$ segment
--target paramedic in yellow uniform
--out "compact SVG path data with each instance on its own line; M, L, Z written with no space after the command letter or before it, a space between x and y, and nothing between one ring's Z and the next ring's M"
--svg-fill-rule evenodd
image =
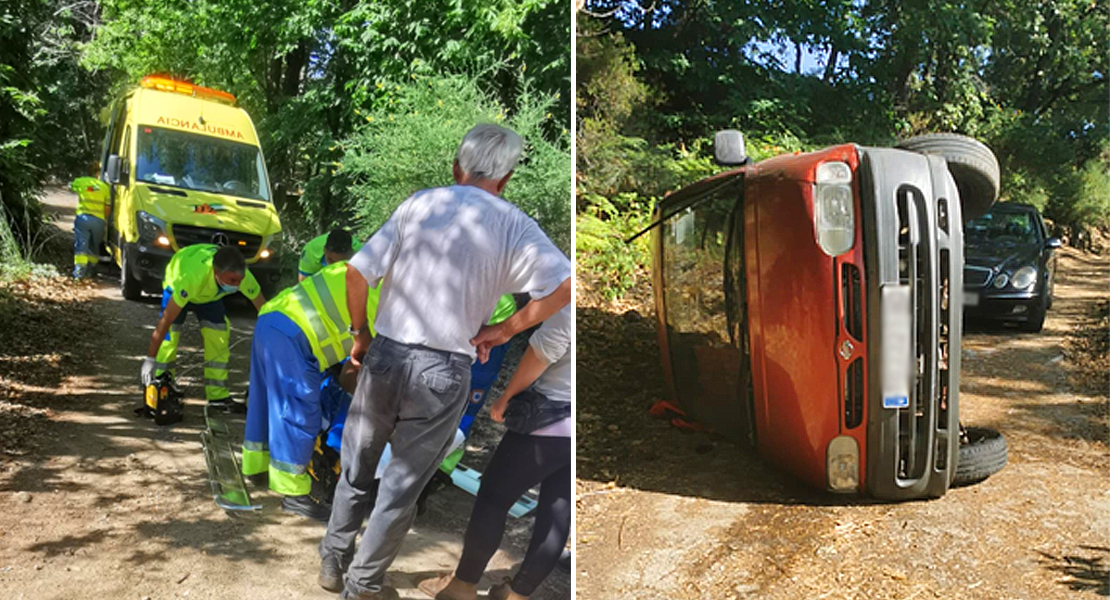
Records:
M196 244L179 250L167 265L163 282L162 314L153 333L147 356L144 360L141 375L144 386L165 371L174 371L181 326L185 320L187 312L195 313L200 324L204 347L204 379L205 395L209 405L229 407L230 397L227 385L230 354L229 345L230 325L223 302L224 297L239 292L252 301L256 308L261 309L265 299L256 280L247 268L243 255L235 246L220 247L210 244Z
M78 202L74 224L74 268L72 276L76 278L92 277L99 260L100 246L104 239L108 209L109 189L108 185L93 177L79 177L72 182L71 189L78 194Z

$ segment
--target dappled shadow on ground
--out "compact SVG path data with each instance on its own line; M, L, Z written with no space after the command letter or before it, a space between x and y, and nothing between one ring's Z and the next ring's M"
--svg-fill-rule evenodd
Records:
M775 469L737 441L707 432L686 432L648 414L655 401L668 400L654 321L634 310L619 314L581 305L577 311L577 440L577 478L649 491L729 502L822 505L867 504L873 501L858 496L836 496L804 487L792 477ZM610 490L603 489L585 493L610 494Z
M42 514L44 527L28 526L7 532L4 541L13 553L39 560L77 555L110 555L141 571L158 570L167 555L183 548L230 561L264 565L284 565L291 553L312 555L325 527L281 512L278 495L250 486L253 499L263 505L261 513L230 516L213 505L198 441L203 428L202 341L194 318L186 319L179 356L179 378L186 395L185 420L168 428L132 414L142 400L137 371L159 311L159 298L145 296L138 302L125 302L104 277L89 285L61 280L60 286L77 286L81 294L44 305L43 311L78 314L79 318L64 330L48 331L18 351L33 354L44 344L62 348L65 358L46 380L33 380L25 370L8 369L7 388L34 414L9 414L28 434L20 452L7 452L0 443L0 493L30 493L35 499L24 506L33 512L63 506L67 516L53 524ZM430 498L428 513L416 519L416 529L440 532L454 544L461 544L474 497L450 487ZM231 388L233 396L242 396L247 385L249 352L255 309L246 301L229 303L232 332ZM468 442L467 466L484 467L502 431L483 415L475 427L481 435ZM509 519L505 545L513 556L520 556L527 545L533 518ZM400 556L451 554L451 548L440 542L433 548L414 535L406 538ZM570 577L556 572L537 592L536 599L569 597ZM234 437L241 437L243 419L239 416L229 419ZM487 579L494 583L511 572L495 569ZM389 576L417 581L417 574L398 571ZM0 345L0 370L5 357L17 354ZM526 344L520 339L514 353L518 356ZM507 367L495 388L503 388ZM0 515L0 529L8 529L8 522ZM288 545L291 534L297 545Z
M1037 551L1040 556L1040 562L1045 569L1063 576L1056 581L1062 585L1076 592L1093 592L1102 596L1110 596L1110 548L1086 545L1081 545L1074 553L1058 555Z

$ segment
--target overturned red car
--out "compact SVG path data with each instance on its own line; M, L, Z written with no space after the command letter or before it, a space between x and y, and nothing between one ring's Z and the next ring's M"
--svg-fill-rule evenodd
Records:
M754 163L744 155L743 137L732 131L717 133L717 162L738 167L671 193L658 205L656 213L654 286L663 363L673 398L688 414L725 435L753 445L763 457L811 485L837 492L855 492L889 500L942 496L952 485L982 479L1005 465L1005 441L996 431L961 428L958 413L964 254L962 222L986 212L998 197L999 166L992 152L977 140L949 133L913 137L893 149L844 144L815 152L785 155Z

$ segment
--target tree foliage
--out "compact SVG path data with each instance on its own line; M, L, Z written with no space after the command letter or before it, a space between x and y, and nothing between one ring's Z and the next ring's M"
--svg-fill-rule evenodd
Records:
M291 228L309 236L353 216L360 199L352 196L351 179L335 167L344 161L345 140L364 124L362 116L388 110L396 83L446 74L481 74L480 91L495 98L510 114L517 112L521 90L527 87L554 98L543 127L532 133L550 144L565 136L569 123L569 7L554 0L489 1L465 0L305 0L171 0L160 2L109 0L103 3L103 21L85 55L87 67L112 71L123 86L150 72L167 72L234 93L256 121L271 175L276 180L303 192L298 210L281 215Z
M1041 202L1053 217L1070 220L1094 213L1067 208L1098 201L1084 195L1092 172L1106 171L1100 155L1110 136L1105 34L1110 24L1106 8L1091 0L1041 0L1032 4L1013 0L970 4L948 0L876 1L751 0L744 2L706 2L702 0L661 0L651 3L623 0L588 0L579 18L579 178L585 191L609 194L641 190L610 155L633 159L639 152L668 143L688 148L724 127L740 128L749 139L805 148L847 141L882 145L922 132L949 131L973 135L992 146L1004 167L1003 199Z
M710 2L703 0L586 0L577 18L578 194L579 230L595 241L606 222L616 231L626 231L627 222L640 222L656 197L703 176L713 168L706 159L714 131L726 128L742 129L753 159L844 142L880 145L925 132L957 132L979 138L993 148L1002 166L1002 200L1034 203L1059 223L1069 227L1110 226L1110 150L1110 111L1106 39L1110 18L1105 6L1091 0L1000 1L968 3L951 0L828 0L746 0L742 2ZM594 243L586 253L606 251L613 262L619 260L608 245ZM578 260L598 260L592 254Z

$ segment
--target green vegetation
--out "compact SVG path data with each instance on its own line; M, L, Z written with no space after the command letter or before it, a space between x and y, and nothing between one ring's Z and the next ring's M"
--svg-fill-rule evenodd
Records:
M22 261L42 219L36 197L49 179L65 182L88 171L97 159L102 134L101 108L147 73L165 73L234 94L256 123L272 180L293 193L291 201L277 200L290 249L335 225L349 225L366 235L390 209L419 187L449 182L451 153L465 130L479 120L502 120L527 138L527 156L506 194L534 217L569 252L570 126L570 5L554 0L12 0L0 5L0 194L6 219L0 220L0 240L17 240Z
M1105 39L1110 13L1091 0L1024 3L1011 0L972 5L944 0L921 1L743 2L587 0L578 20L577 139L578 264L599 265L599 284L610 297L624 293L632 279L610 275L637 271L617 246L596 243L600 239L615 239L638 223L662 195L716 170L708 160L713 132L727 127L742 130L754 159L846 142L885 146L915 134L946 131L972 135L991 146L1002 164L1002 201L1031 202L1066 230L1110 226L1110 126ZM631 260L641 270L649 257L634 247Z

